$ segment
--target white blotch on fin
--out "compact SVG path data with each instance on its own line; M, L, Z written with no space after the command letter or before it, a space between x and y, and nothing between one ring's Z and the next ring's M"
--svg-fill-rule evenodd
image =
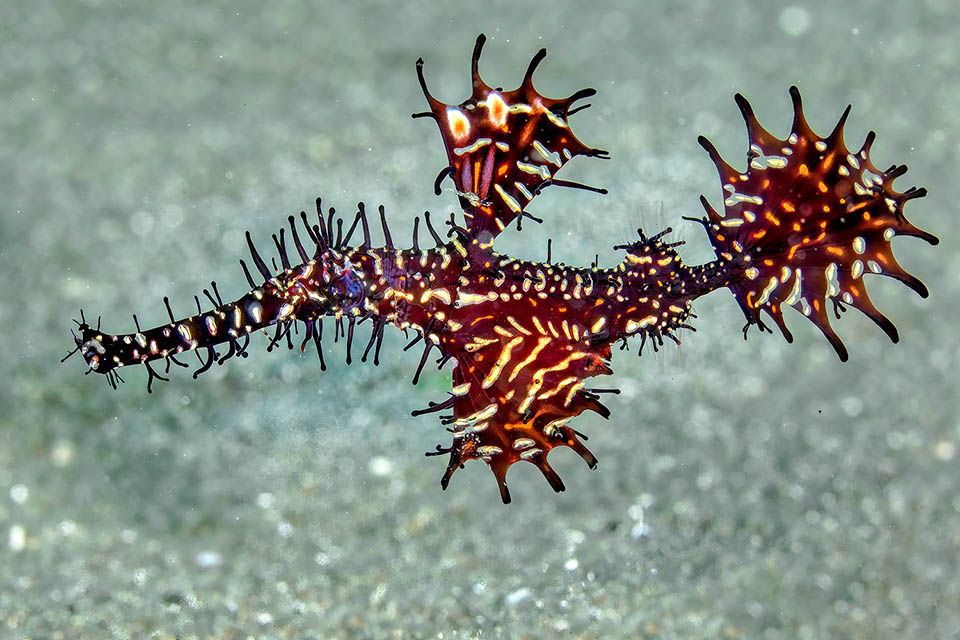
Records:
M728 206L733 206L737 204L744 203L763 205L763 200L758 196L753 196L746 194L737 193L733 185L727 184L723 187L730 195L724 200L724 204Z
M784 304L789 305L793 305L799 302L802 284L802 272L798 269L795 274L794 284L788 296L784 301Z
M838 267L836 263L830 263L826 268L824 273L827 280L827 289L825 295L828 298L835 296L840 292L839 283L838 278L837 280Z
M470 131L470 124L468 119L462 111L454 107L448 107L446 113L449 130L455 139L460 140L468 136Z
M515 213L519 213L522 209L517 200L510 195L506 193L498 183L494 183L494 188L511 210Z
M498 406L496 403L490 403L485 408L474 413L454 421L454 424L458 426L470 426L487 419L493 416L497 412Z
M471 145L463 147L455 147L454 150L455 155L463 155L472 153L477 150L492 143L492 139L484 137L478 139Z
M524 103L517 103L509 107L509 113L532 113L533 109L531 106Z
M551 123L561 128L568 128L568 125L554 113L549 109L544 109L544 113Z
M507 106L500 94L492 90L488 95L486 102L489 120L493 126L499 127L505 124L508 112Z
M773 276L761 293L761 294L754 306L757 307L761 306L767 302L772 292L775 290L779 283L778 277Z
M628 319L625 325L625 333L632 333L638 330L656 323L656 316L652 315L649 315L637 321Z
M537 443L533 440L528 438L519 438L513 441L513 448L518 451L531 448Z
M862 274L863 274L864 268L862 261L858 259L853 262L851 269L851 277L854 279L859 279Z
M547 149L543 144L534 139L533 144L534 149L544 158L544 160L552 163L558 167L562 167L562 161L559 153Z
M762 149L757 145L751 145L750 149L754 156L750 161L750 167L757 170L764 170L768 168L781 169L787 165L787 158L782 156L772 155L764 155Z
M518 160L516 163L519 170L539 176L544 180L552 178L552 174L546 166L533 164L524 162Z
M525 185L520 182L515 182L514 184L518 191L528 200L532 200L533 196L530 192Z

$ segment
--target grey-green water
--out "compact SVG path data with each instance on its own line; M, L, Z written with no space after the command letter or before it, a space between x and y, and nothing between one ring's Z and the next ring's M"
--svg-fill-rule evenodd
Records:
M959 358L956 196L960 100L957 9L953 2L790 4L776 2L562 3L389 4L109 2L9 2L0 9L1 344L0 425L0 636L12 638L947 638L960 631L957 363ZM449 437L434 419L408 416L447 389L449 372L432 373L416 388L408 384L418 357L390 335L381 368L342 365L342 345L327 351L333 367L322 376L313 353L263 353L263 338L250 356L194 380L182 372L147 396L144 372L126 371L127 384L116 393L74 361L56 363L71 345L68 329L81 306L113 332L164 321L163 294L184 314L212 277L227 296L246 288L238 264L246 228L266 247L269 234L318 195L349 212L358 200L386 204L396 236L407 235L414 213L455 209L453 194L432 196L432 179L445 162L435 125L408 116L424 107L412 65L422 55L434 94L453 103L468 95L469 52L481 30L490 37L480 66L489 83L511 88L539 46L549 47L536 84L546 95L567 95L587 85L601 92L574 122L581 140L611 150L612 162L577 160L564 177L609 187L610 196L550 189L533 206L547 222L504 237L499 249L541 259L549 235L555 259L579 264L616 259L610 247L631 238L635 228L679 227L690 263L711 257L705 237L680 215L699 215L698 193L720 201L720 185L695 136L706 133L740 167L747 139L731 94L743 91L768 129L784 136L792 117L786 87L799 83L814 129L828 132L848 101L855 106L846 130L853 145L875 127L877 165L907 162L912 170L897 185L924 184L931 194L906 209L912 221L942 237L936 249L906 238L895 243L898 256L933 292L927 301L888 279L869 281L872 298L901 329L899 346L854 312L837 324L853 356L841 365L815 328L791 313L796 345L768 335L740 339L741 315L729 293L717 292L697 305L699 332L659 356L616 353L612 421L586 415L577 421L601 463L592 473L568 450L550 457L569 489L556 496L531 465L518 465L509 475L514 504L501 506L493 478L482 463L468 464L441 493L442 461L421 454Z

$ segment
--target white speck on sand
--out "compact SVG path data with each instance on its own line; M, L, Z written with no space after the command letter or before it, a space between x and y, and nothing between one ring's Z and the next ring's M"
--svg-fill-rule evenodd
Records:
M802 7L796 6L789 6L784 8L780 15L779 23L782 30L788 35L797 36L801 35L807 31L811 25L811 18L809 12Z

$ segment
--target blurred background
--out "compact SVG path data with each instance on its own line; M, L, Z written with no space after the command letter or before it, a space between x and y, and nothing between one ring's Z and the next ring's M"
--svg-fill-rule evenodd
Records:
M960 628L957 362L958 274L956 201L960 91L956 4L947 0L906 3L673 2L669 3L412 3L189 2L139 3L90 1L7 3L0 11L0 234L0 344L0 636L14 638L954 638ZM315 195L351 216L358 200L386 206L395 238L407 237L415 214L456 210L454 194L432 195L433 178L446 162L434 123L409 117L425 108L413 64L422 55L429 86L439 99L457 103L469 94L469 55L479 32L489 36L480 68L489 85L514 88L537 48L550 51L534 78L541 93L559 97L592 85L600 92L572 123L583 142L610 150L613 161L574 161L562 177L609 188L609 196L549 188L530 209L546 221L503 236L497 249L522 258L544 259L550 236L554 259L571 264L619 262L612 246L673 224L687 263L707 261L712 254L702 230L679 216L700 214L699 193L719 206L722 192L714 167L695 139L705 133L734 166L745 166L746 133L732 94L743 91L768 130L786 137L792 116L787 87L799 84L813 129L828 133L848 102L854 106L845 131L853 148L876 128L875 164L909 163L897 186L926 185L931 195L906 207L910 221L942 238L939 248L908 238L894 242L898 260L930 287L928 301L888 278L869 278L870 296L901 330L899 346L854 311L835 324L852 356L842 365L815 327L787 311L796 344L766 334L741 339L742 314L726 291L698 302L698 332L658 353L615 352L611 421L587 414L576 421L601 463L593 473L568 449L550 456L568 491L556 496L531 464L510 470L513 505L503 506L486 465L471 462L440 491L445 461L422 454L450 437L435 418L408 416L449 389L450 370L428 372L417 387L409 385L420 353L402 353L403 337L388 331L381 367L343 364L343 345L328 346L325 375L312 352L265 352L266 339L255 340L250 354L194 380L184 369L146 395L146 371L125 370L126 383L115 393L76 357L61 365L80 306L112 333L165 322L164 294L179 315L189 315L195 295L215 277L225 297L247 289L239 265L247 229L264 249L288 215L312 206Z

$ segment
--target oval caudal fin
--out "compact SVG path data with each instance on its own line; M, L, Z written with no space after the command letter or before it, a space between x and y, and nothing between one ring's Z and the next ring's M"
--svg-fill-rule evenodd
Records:
M894 165L882 172L871 162L870 149L876 135L871 131L859 151L848 150L842 137L849 106L829 136L820 137L807 125L798 88L790 87L795 114L790 135L781 141L761 127L746 99L738 94L735 98L745 120L749 137L748 168L742 174L724 161L706 137L699 140L718 168L724 191L724 213L719 213L701 196L707 216L703 221L718 257L742 264L742 276L729 285L750 325L765 329L760 312L768 314L789 342L793 339L783 320L782 307L791 305L818 326L843 360L848 359L845 347L831 326L827 305L832 306L837 318L847 305L858 309L880 326L895 343L898 339L896 328L871 302L864 285L863 275L873 273L896 278L926 298L927 288L898 264L891 250L891 239L899 235L914 236L936 245L939 239L911 224L903 214L905 202L926 195L926 189L913 187L901 193L892 186L895 179L906 172L906 165Z

